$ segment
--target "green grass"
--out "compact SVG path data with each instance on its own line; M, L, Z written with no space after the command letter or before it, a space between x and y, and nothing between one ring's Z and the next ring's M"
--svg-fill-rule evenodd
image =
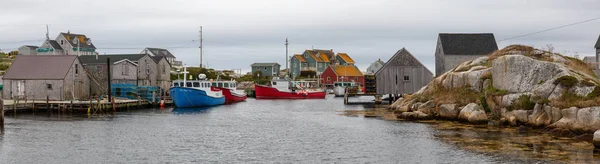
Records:
M571 88L576 85L579 81L575 77L566 75L568 76L563 76L555 80L553 84L557 85L561 85L567 88Z
M531 96L527 95L521 95L513 104L507 107L508 110L511 111L515 109L528 110L533 110L536 104L536 103L530 100Z
M595 98L599 96L600 96L600 86L595 86L597 87L594 87L593 91L588 94L587 97L590 98Z
M491 85L487 87L485 92L487 95L494 96L502 96L508 94L508 91L500 89L495 88Z

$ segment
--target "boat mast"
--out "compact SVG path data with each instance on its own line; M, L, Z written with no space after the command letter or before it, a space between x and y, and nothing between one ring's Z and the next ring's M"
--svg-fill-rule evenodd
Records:
M290 70L288 66L288 60L289 62L288 57L288 48L289 42L288 44L288 39L287 37L285 41L286 51L286 74L289 78Z
M200 44L199 48L200 50L200 68L203 68L203 60L202 62L203 58L202 60L203 54L203 37L202 30L202 26L200 26L200 32L199 30L200 36Z

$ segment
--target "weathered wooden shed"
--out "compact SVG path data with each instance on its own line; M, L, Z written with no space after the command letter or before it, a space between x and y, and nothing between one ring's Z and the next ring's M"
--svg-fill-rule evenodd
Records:
M429 70L409 52L404 48L403 48L395 54L375 73L376 81L376 92L381 95L386 94L408 94L413 93L417 91L430 82L433 78L433 73Z
M140 71L138 67L140 65L139 60L145 57L148 58L147 62L154 66L154 62L148 55L144 54L130 54L128 55L85 55L79 56L79 59L82 63L84 67L89 73L92 81L90 86L90 90L91 94L98 95L103 95L107 94L108 83L107 68L106 63L108 58L110 58L111 66L111 84L138 84L140 80L138 74Z
M47 98L51 100L62 100L85 99L89 98L89 84L90 80L83 68L77 56L69 56L65 55L55 56L19 55L13 62L3 77L3 81L4 85L2 99L18 99L39 100L46 100Z

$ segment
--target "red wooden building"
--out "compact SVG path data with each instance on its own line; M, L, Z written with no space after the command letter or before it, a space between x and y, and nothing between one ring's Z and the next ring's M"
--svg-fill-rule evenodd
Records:
M356 82L358 86L364 86L364 76L363 74L356 66L352 65L331 65L320 75L321 83L322 84L329 87L329 86L333 86L333 83L338 82L352 82L350 81Z

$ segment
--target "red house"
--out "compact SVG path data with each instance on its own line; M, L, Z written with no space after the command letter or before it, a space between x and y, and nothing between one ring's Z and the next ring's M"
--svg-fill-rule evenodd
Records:
M364 86L364 76L363 74L356 66L352 65L331 65L320 75L321 83L322 84L326 86L333 86L333 83L338 82L348 82L352 81L357 83L358 86Z

